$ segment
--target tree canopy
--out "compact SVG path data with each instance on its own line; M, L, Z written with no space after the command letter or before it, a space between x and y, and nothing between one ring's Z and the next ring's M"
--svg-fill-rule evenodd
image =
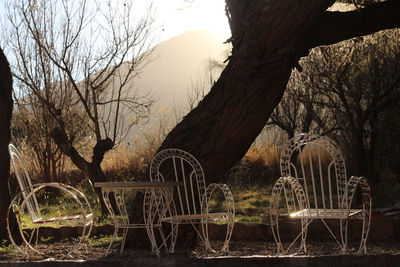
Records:
M92 182L106 180L101 165L105 154L126 137L133 125L144 119L148 118L153 101L148 94L139 91L133 80L151 59L153 39L154 19L152 2L148 2L147 13L135 14L134 1L109 1L77 0L73 1L61 0L54 1L42 0L18 0L7 2L6 8L9 28L3 37L6 41L8 50L14 55L11 66L16 82L17 91L22 93L19 97L19 102L35 115L37 126L48 145L53 140L61 151L70 158L73 163L88 176ZM44 148L47 155L53 153L55 145ZM92 155L85 153L90 148Z
M357 175L367 175L372 173L371 169L375 166L373 160L378 149L382 144L377 142L378 136L394 129L385 129L382 125L386 124L385 114L393 112L391 107L400 105L400 49L398 42L400 35L400 31L396 29L383 31L363 37L359 37L332 45L318 47L312 50L309 55L299 61L301 71L294 69L290 78L287 89L280 103L271 116L269 123L277 125L287 133L289 137L293 137L294 133L309 132L315 132L321 134L329 134L341 144L343 149L347 154L349 166L353 167L351 173Z

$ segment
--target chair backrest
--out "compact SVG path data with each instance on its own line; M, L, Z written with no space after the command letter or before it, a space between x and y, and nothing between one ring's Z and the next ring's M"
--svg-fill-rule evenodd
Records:
M308 208L321 210L336 209L342 209L342 198L348 194L345 194L347 179L345 162L341 150L332 140L325 136L321 136L314 134L300 134L291 139L283 150L280 159L281 176L290 176L295 177L302 186L305 193Z
M37 199L32 186L31 178L24 162L21 155L14 145L9 144L9 153L12 165L21 191L25 201L27 209L32 220L35 221L41 219L40 211Z
M200 164L193 155L187 152L179 149L165 149L156 154L150 165L150 181L173 181L183 183L176 188L174 193L175 199L176 215L190 215L201 214L203 209L202 204L202 198L205 192L206 188L204 174L203 170Z

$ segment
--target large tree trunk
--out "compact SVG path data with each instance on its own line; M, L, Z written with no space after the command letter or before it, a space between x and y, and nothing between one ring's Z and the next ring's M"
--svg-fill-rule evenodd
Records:
M303 0L299 1L279 0L226 0L227 13L232 33L232 55L227 66L208 94L169 134L159 149L172 148L180 148L192 153L201 163L205 172L207 183L218 182L230 168L244 156L251 144L262 130L274 108L280 102L293 67L297 65L300 57L307 54L309 49L319 45L335 43L345 39L400 25L400 17L398 13L400 9L400 1L390 0L361 11L348 12L344 14L337 12L326 12L327 8L333 4L336 0ZM193 243L193 236L186 232L181 241L183 247ZM343 23L344 27L336 28L338 22Z
M1 48L0 50L0 127L1 131L0 136L0 240L7 240L6 221L6 213L11 200L8 189L10 162L8 151L8 145L10 142L10 129L13 105L12 96L12 77L9 64Z
M180 148L189 151L199 159L204 169L208 183L219 181L231 167L244 156L251 144L264 127L270 115L283 94L293 67L297 65L299 57L307 54L309 49L322 44L329 44L353 37L374 32L380 29L397 27L400 23L400 1L392 0L377 4L360 11L344 12L326 12L327 8L333 4L335 0L304 0L300 1L278 0L226 0L227 13L232 33L232 55L227 66L206 97L168 135L159 150L172 147ZM343 26L338 28L338 24Z
M303 54L303 37L313 26L327 8L334 2L333 0L317 1L308 0L298 1L277 0L273 1L257 0L226 0L227 7L232 33L232 54L226 67L220 77L204 100L177 125L167 137L160 149L171 147L177 147L193 153L200 161L203 166L208 183L215 182L222 178L224 173L243 157L253 141L264 127L271 113L280 100L290 76L292 67L298 62L299 55Z
M209 94L199 103L198 107L191 111L169 134L161 146L159 150L173 147L185 150L193 154L203 166L207 183L218 182L231 167L242 158L265 125L271 113L280 100L286 87L293 65L297 62L299 55L299 49L302 45L302 37L315 21L334 1L313 1L309 0L295 1L278 0L274 1L254 0L226 0L232 35L232 54L226 67L218 80L211 89ZM182 246L187 248L193 241L193 235L189 235L186 228L186 234L180 236Z

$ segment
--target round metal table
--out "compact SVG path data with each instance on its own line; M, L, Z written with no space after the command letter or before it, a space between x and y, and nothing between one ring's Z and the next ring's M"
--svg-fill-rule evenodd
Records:
M173 192L175 187L181 184L177 182L141 182L99 182L95 183L95 187L101 188L103 200L111 216L114 223L114 233L106 254L107 255L115 239L119 229L124 229L123 236L120 252L122 252L125 244L128 229L133 228L145 228L146 230L154 253L159 256L162 245L158 246L155 238L154 231L154 227L161 227L161 221L173 199ZM131 223L129 220L129 214L126 207L124 195L127 190L143 191L145 194L143 205L143 219L144 223ZM111 193L114 196L116 209L112 205L110 198Z

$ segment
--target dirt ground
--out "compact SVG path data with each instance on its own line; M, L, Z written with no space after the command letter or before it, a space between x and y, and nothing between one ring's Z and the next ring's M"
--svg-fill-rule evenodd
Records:
M157 257L149 250L139 250L125 249L121 255L116 247L111 254L105 257L107 246L83 246L76 252L71 255L67 255L72 249L71 244L61 242L41 246L39 249L45 253L42 255L35 253L30 254L30 256L26 256L20 252L12 248L5 252L0 252L0 262L38 261L67 260L80 260L113 259L130 259L138 257ZM203 245L200 242L193 251L179 251L174 255L191 256L202 258L225 256L255 256L259 255L266 256L277 256L276 247L275 243L269 242L248 242L232 241L230 244L230 251L222 253L217 250L216 252L206 252ZM333 242L308 242L307 247L308 251L307 255L314 256L339 255L340 251L338 245ZM368 244L367 254L373 255L382 254L400 254L400 243L382 242ZM217 248L222 246L222 242L216 241L212 245Z
M234 241L230 243L230 251L225 253L217 252L212 253L206 252L202 244L199 244L193 252L194 255L199 257L220 256L249 256L254 255L273 256L277 256L277 245L273 242L248 242ZM307 254L301 253L297 255L323 256L330 255L337 255L341 254L339 246L333 242L307 242ZM400 243L395 243L387 242L385 243L381 242L378 244L373 244L371 243L367 245L367 254L373 255L382 254L400 254ZM356 251L354 247L350 253L355 253Z

